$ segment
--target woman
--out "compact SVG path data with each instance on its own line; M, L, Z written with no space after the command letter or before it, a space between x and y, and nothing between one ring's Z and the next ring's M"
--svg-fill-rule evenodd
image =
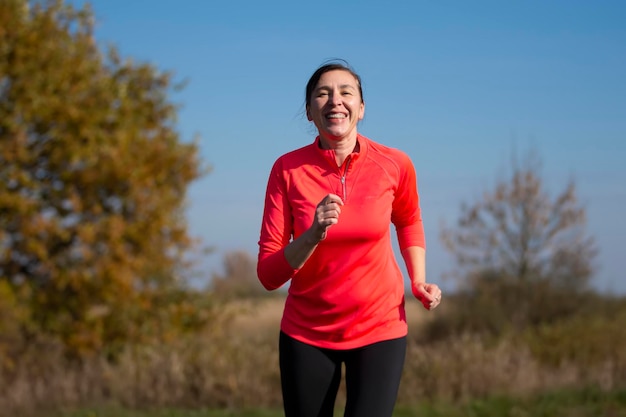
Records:
M390 222L395 225L399 246L410 277L413 293L428 310L440 304L441 292L438 286L425 282L425 243L415 173L412 162L405 153L379 144L359 134L356 126L363 117L365 109L360 78L349 66L340 62L327 64L317 69L306 85L305 102L307 118L317 127L318 135L314 143L281 156L273 165L268 182L259 244L258 277L267 290L276 289L291 280L282 320L279 344L281 379L286 417L332 416L343 364L346 370L346 416L392 416L405 356L407 328L404 306L403 275L395 260L391 243Z

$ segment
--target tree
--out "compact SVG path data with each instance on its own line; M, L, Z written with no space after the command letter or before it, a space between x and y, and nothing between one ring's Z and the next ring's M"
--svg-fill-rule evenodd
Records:
M0 3L0 280L9 284L31 310L31 317L44 331L60 335L69 346L80 351L98 350L106 343L139 334L151 311L164 306L154 305L168 288L180 288L184 254L192 245L183 213L187 186L203 174L196 142L182 142L176 130L177 107L167 96L176 89L170 73L159 71L150 65L121 59L114 47L103 53L96 44L93 32L93 14L89 8L77 9L58 0L45 3L22 0L5 0Z
M546 311L556 307L545 303L550 295L580 294L587 290L593 271L593 260L596 254L594 241L585 231L586 221L585 210L578 202L574 180L570 181L562 192L553 198L544 189L544 181L540 175L540 159L532 150L525 157L521 164L514 160L511 177L498 181L493 192L485 192L482 199L470 205L462 204L460 217L455 228L443 227L441 235L442 241L455 259L468 291L510 309L507 314L517 323L526 323L536 315L538 320L545 318Z
M258 279L256 269L256 261L249 253L242 251L233 251L225 254L223 261L224 274L214 273L211 280L211 285L213 292L223 298L235 298L258 297L267 295L267 291L263 288Z

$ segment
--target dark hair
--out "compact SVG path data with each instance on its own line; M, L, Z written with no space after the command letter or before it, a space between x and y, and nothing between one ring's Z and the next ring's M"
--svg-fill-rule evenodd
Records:
M341 70L349 73L356 79L362 103L364 102L360 76L359 76L345 60L335 59L324 64L317 69L310 78L306 86L305 97L305 108L308 108L314 90L323 74L335 70Z

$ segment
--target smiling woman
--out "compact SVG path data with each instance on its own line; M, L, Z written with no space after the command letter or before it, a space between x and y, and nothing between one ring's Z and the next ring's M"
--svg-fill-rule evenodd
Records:
M306 111L308 120L314 123L320 135L321 144L324 149L335 149L338 166L342 165L346 155L354 149L357 133L357 123L363 119L365 108L360 79L358 75L340 64L332 64L321 68L311 77L306 90Z
M393 254L389 223L396 226L399 245L411 280L413 292L427 310L437 307L441 300L441 291L437 285L425 282L425 242L414 167L406 153L377 143L358 133L357 126L365 111L360 78L345 62L333 62L317 69L308 82L305 93L307 117L315 126L319 134L313 143L284 155L275 162L268 181L260 240L257 273L262 284L270 291L291 281L281 321L279 346L284 408L287 417L332 416L344 363L346 370L346 416L373 417L392 416L405 357L407 328L404 294L403 276Z

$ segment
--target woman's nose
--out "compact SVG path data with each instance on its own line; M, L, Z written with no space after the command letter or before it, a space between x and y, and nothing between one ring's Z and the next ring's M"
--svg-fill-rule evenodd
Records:
M332 104L340 104L342 103L341 96L339 93L335 93L331 94L330 100Z

